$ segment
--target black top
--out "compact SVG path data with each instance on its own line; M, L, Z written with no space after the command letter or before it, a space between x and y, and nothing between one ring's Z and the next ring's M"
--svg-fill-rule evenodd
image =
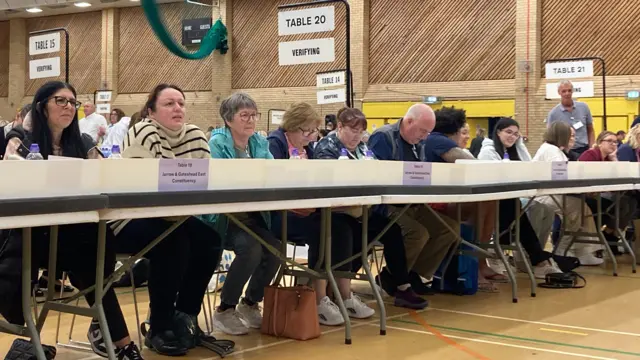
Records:
M416 162L420 161L419 158L418 149L417 145L413 145L406 142L400 135L400 142L402 147L403 157L404 161L411 161Z

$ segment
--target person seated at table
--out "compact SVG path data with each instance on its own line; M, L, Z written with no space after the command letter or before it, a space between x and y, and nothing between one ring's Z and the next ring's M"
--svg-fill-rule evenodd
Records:
M383 253L387 266L382 269L378 282L388 294L395 297L394 304L398 306L419 309L425 308L429 303L418 296L412 287L407 264L407 256L401 227L397 224L393 224L382 236L380 241L384 246ZM336 131L331 133L320 141L315 149L314 159L338 159L344 150L350 160L362 160L369 155L367 147L362 138L367 127L367 121L365 116L360 110L353 108L343 108L337 114L337 126ZM371 240L381 232L390 222L390 217L384 214L384 208L379 208L380 211L371 211L368 216L368 234ZM353 253L358 253L362 251L361 234L361 224L357 219L363 216L361 207L351 208L354 212L347 209L346 213L353 215L346 220L350 220L353 234ZM357 271L361 265L359 258L352 267L352 271Z
M447 107L435 111L435 126L430 134L422 142L424 154L424 161L431 162L454 163L459 159L475 159L471 154L458 147L460 133L466 122L466 115L464 110ZM489 243L494 232L495 220L495 202L489 201L487 202L461 204L462 220L473 225L478 229L480 243ZM493 292L499 291L492 282L507 282L506 276L492 269L486 261L479 261L478 285L480 291ZM433 209L452 218L456 216L456 204L429 204Z
M457 230L461 225L456 221L448 216L437 217L425 204L414 204L396 221L402 231L403 240L407 259L407 267L410 272L411 287L417 294L424 295L431 294L435 291L426 285L426 281L432 277L452 246L457 243L457 236L448 230L447 226ZM415 104L410 107L404 117L395 123L383 126L374 131L370 137L368 145L377 159L393 161L412 161L416 162L424 160L423 148L421 142L433 129L435 125L435 116L433 110L426 104ZM391 205L386 207L390 217L396 215L403 209L403 205Z
M264 288L270 284L280 265L278 257L265 248L262 244L245 230L250 230L272 246L279 249L280 240L270 232L271 219L269 211L262 212L242 212L232 214L243 226L239 226L223 214L206 215L204 218L215 228L222 238L225 249L235 252L235 257L229 269L221 291L221 302L215 311L213 323L215 327L230 335L248 334L249 328L261 329L262 317L258 303L262 302L264 297ZM256 125L259 120L257 104L250 96L244 93L234 93L222 101L220 108L220 114L226 126L213 130L209 141L212 159L274 159L269 150L269 143L265 138L255 132ZM240 299L244 286L249 282L244 298Z
M618 161L639 162L640 156L640 126L636 125L630 129L629 133L627 137L627 141L619 146L617 152L617 157Z
M617 153L619 149L617 143L616 134L610 131L604 131L596 138L596 145L582 154L577 161L618 161ZM609 192L601 193L602 197L602 209L604 212L602 218L604 225L603 233L607 241L612 242L618 242L619 238L616 234L616 219L614 215L613 207L615 200L615 194ZM619 226L623 229L627 227L629 223L634 217L635 212L637 208L637 202L634 196L622 195L619 204L620 209ZM592 196L587 196L586 202L594 213L598 211L597 200ZM606 213L605 209L612 209Z
M496 123L492 139L485 139L478 157L479 160L500 160L507 158L511 161L531 161L531 157L520 136L519 124L511 118L502 118ZM521 216L520 221L520 242L529 256L531 262L534 267L534 275L540 279L545 279L547 274L562 272L549 252L543 250L543 242L539 238L528 216ZM500 232L507 230L512 223L516 220L514 206L522 206L519 199L500 200L499 216ZM534 203L543 213L542 217L549 220L547 227L550 230L554 213L552 209L541 203ZM546 240L550 231L545 231L544 235ZM503 236L508 240L508 233Z
M145 338L145 345L160 354L173 356L186 354L202 337L202 332L198 326L197 319L208 284L219 263L222 251L220 237L210 226L195 216L190 216L172 232L144 255L151 262L148 284L150 303L150 329ZM133 126L128 132L123 142L122 158L173 159L209 159L210 151L203 132L195 125L186 123L186 103L183 91L175 85L159 84L149 95L144 108L148 116ZM118 253L136 254L160 236L174 224L175 218L152 218L115 221L111 225L116 235L115 243Z
M568 232L587 232L592 234L596 234L596 228L591 209L585 204L580 197L555 195L553 196L544 196L535 198L534 201L544 204L553 210L560 219L565 219L564 229ZM544 137L544 142L533 157L533 161L568 161L565 150L571 147L572 126L564 123L554 123L549 126L545 132ZM580 261L581 265L598 265L602 263L602 259L595 257L592 253L585 251L579 251L574 254ZM555 254L564 254L564 250L570 241L572 235L565 235L558 243ZM563 208L565 212L563 218Z
M39 145L39 151L45 160L52 155L86 159L90 150L94 145L90 136L81 134L79 129L77 111L81 104L77 99L75 89L69 84L58 81L52 81L46 83L36 91L32 104L32 110L27 124L28 132L21 126L17 126L8 133L7 152L15 154L15 147L22 145L28 148L32 145ZM95 285L98 225L91 223L83 224L59 225L57 268L68 272L72 284L81 291ZM21 264L22 233L19 229L9 230L0 254L0 311L9 322L20 324L24 323L20 302L21 287L20 274ZM114 290L110 288L104 294L102 301L111 338L115 345L116 355L119 360L125 359L138 360L142 358L136 345L131 341L124 318ZM32 228L32 269L47 267L49 248L49 227ZM107 242L104 273L105 278L111 275L115 267L115 257L113 233L107 228ZM105 358L107 353L104 343L98 348L92 341L92 350ZM89 305L94 305L95 293L90 291L85 297ZM93 334L89 333L90 341Z

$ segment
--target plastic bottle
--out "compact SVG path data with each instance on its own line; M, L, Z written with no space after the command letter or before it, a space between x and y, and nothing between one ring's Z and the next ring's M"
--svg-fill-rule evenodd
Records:
M111 150L108 146L104 146L100 149L105 158L109 158L111 154Z
M509 154L505 151L504 155L503 156L503 161L510 161L510 159Z
M113 145L111 151L111 153L108 158L111 159L122 159L122 157L120 151L120 146L118 145Z
M365 153L365 155L364 160L374 160L374 156L372 151L367 149Z
M40 152L39 145L37 144L31 144L30 147L30 153L27 155L26 160L42 160L44 159Z
M338 160L349 160L348 153L346 148L342 148L341 150L341 154Z
M297 148L293 148L295 149L292 149L292 153L291 154L290 159L301 159L299 152Z

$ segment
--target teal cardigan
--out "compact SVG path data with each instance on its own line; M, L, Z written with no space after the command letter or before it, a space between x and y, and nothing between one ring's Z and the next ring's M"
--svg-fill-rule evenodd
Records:
M215 159L234 159L236 157L233 139L230 130L226 127L213 130L209 141L209 145L211 152L211 157ZM249 148L252 158L270 159L274 159L269 150L269 144L266 138L255 132L249 139ZM206 215L201 215L201 219L212 225L221 237L225 244L229 220L224 214L208 214ZM270 212L264 210L261 214L267 226L270 228L271 225Z

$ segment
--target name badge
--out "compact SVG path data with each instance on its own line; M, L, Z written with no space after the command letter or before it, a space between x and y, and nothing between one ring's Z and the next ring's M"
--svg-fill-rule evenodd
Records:
M573 124L573 128L576 130L577 130L583 127L584 126L582 122L577 122Z

